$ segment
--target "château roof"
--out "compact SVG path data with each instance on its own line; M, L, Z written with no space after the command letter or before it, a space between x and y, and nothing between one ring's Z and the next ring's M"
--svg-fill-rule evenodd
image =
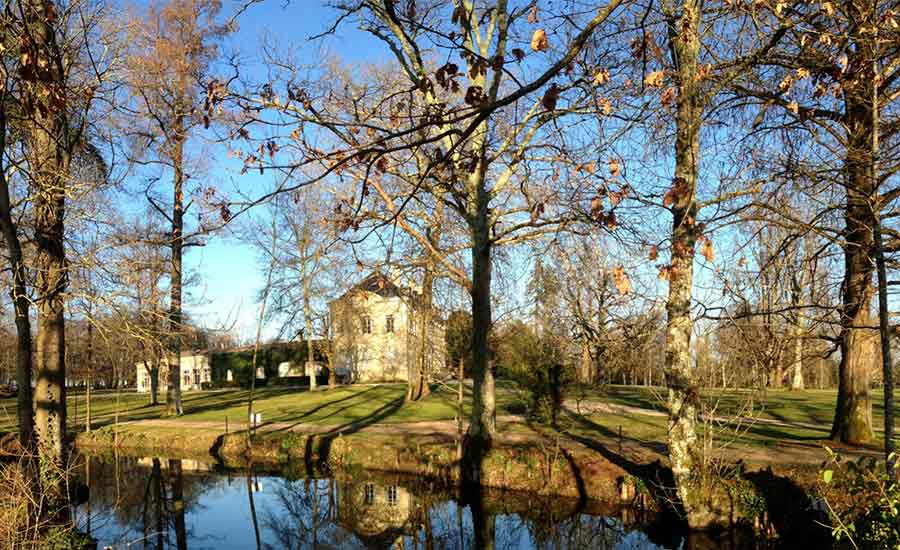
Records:
M383 297L401 297L413 294L411 290L398 285L388 277L376 271L371 273L360 282L353 286L351 290L371 292Z

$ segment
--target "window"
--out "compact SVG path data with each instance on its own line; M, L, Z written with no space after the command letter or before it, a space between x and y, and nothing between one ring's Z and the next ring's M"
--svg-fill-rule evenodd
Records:
M199 385L201 382L201 373L198 369L194 374L194 381L195 385Z
M370 505L374 503L374 499L375 491L373 484L367 483L364 488L364 502L366 505Z
M370 334L372 331L372 327L371 318L367 316L363 316L361 320L361 326L363 334Z
M394 316L392 315L388 315L386 319L386 329L385 329L387 333L393 333L394 331Z
M394 507L398 506L398 501L397 486L390 486L386 488L387 501L388 505Z

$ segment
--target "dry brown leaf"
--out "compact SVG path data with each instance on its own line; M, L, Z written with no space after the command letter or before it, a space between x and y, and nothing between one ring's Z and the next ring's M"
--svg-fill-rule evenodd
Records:
M617 227L617 221L616 216L614 212L609 212L604 219L604 223L609 231L615 231Z
M556 105L560 95L560 90L554 82L547 90L544 95L542 99L542 104L548 111L552 111L556 109Z
M532 50L537 52L541 51L545 51L549 48L549 44L548 39L546 33L543 29L537 29L533 34L530 45Z
M621 264L613 268L613 274L614 284L618 291L622 295L627 295L632 289L629 277L625 272L624 268Z
M651 245L649 249L649 251L648 256L651 261L655 261L658 257L658 249L657 245Z
M608 70L604 69L600 70L595 70L593 77L593 84L596 86L600 86L606 83L610 80L610 74Z
M608 166L610 173L613 178L620 176L620 168L619 161L615 157L611 157L608 162Z
M663 106L668 106L675 99L676 93L675 87L667 87L660 96L660 101Z
M715 259L715 254L712 241L707 237L702 237L701 253L708 263L713 263Z
M610 191L608 195L608 199L610 203L613 207L617 206L622 200L624 197L624 193L617 191Z
M659 270L658 277L659 280L669 280L671 275L671 266L659 266Z
M664 76L665 76L663 71L651 71L645 78L645 85L652 88L657 88L662 86L664 82Z

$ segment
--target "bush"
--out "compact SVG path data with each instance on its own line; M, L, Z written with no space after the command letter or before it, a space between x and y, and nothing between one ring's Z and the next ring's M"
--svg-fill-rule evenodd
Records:
M563 365L564 354L558 341L552 336L541 336L524 323L516 322L505 328L499 336L497 346L498 376L514 382L517 392L529 415L538 421L555 423L567 389L572 383L571 369L566 369Z
M77 530L70 524L58 525L53 508L53 500L37 491L36 475L37 457L31 456L15 442L7 438L2 442L4 453L12 450L16 452L14 459L0 462L0 550L84 550L97 547L95 541ZM71 472L65 470L53 471L64 480L72 479ZM60 502L59 506L66 506L66 502Z
M873 457L862 457L853 462L843 462L840 457L828 448L829 458L822 472L822 483L850 500L839 503L826 500L829 514L833 524L832 533L836 541L849 540L854 547L866 549L889 549L900 550L900 486L897 481L898 467L894 456L892 472L888 472L884 463Z

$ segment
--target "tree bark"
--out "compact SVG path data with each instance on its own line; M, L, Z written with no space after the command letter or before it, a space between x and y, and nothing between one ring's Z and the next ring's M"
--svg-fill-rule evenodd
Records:
M473 245L472 250L472 266L473 271L471 295L472 299L472 360L473 393L470 422L464 446L463 476L465 481L471 483L480 483L481 462L489 449L496 431L496 418L493 367L489 347L489 334L492 322L491 299L491 254L492 244L489 233L489 212L487 191L484 187L483 178L476 185L477 190L475 223L472 228Z
M91 414L92 410L91 394L91 390L93 367L93 328L92 319L89 319L87 330L88 334L87 349L86 358L87 356L87 373L86 396L85 427L86 432L90 433L92 428ZM89 314L90 317L90 309Z
M180 113L176 117L176 124L172 160L174 172L171 248L170 299L169 324L170 338L168 382L166 397L166 416L178 416L183 414L181 387L181 377L180 360L182 344L182 297L183 221L183 179L184 122Z
M430 336L430 329L432 321L431 315L433 302L433 264L429 258L426 262L420 306L419 319L421 326L414 367L408 381L406 401L415 401L428 396L430 392L428 381L428 371Z
M310 391L315 391L317 388L316 371L313 347L312 328L312 319L309 288L309 274L305 274L303 282L303 299L304 315L307 349L307 370L310 380Z
M693 494L697 487L697 468L701 466L696 430L696 421L699 397L694 377L691 344L693 325L691 310L694 252L698 234L696 225L697 207L695 192L699 168L699 151L702 110L698 80L700 5L697 0L684 0L666 10L669 29L669 38L679 91L676 104L675 170L671 211L673 215L671 265L669 276L665 354L665 376L668 389L668 443L670 460L677 493L690 525L694 513L701 513L702 504Z
M145 367L150 379L150 405L159 405L159 363L158 359L154 359L152 366L147 366L146 359L144 362Z
M473 252L473 269L474 273L472 291L473 339L473 363L472 367L474 386L474 396L471 422L469 434L489 439L495 434L495 407L493 385L493 366L490 358L489 335L492 321L491 294L491 244L487 235L486 219L484 227L476 230L475 241Z
M30 302L28 298L26 282L27 273L25 267L17 228L12 217L12 205L4 167L0 164L0 225L8 253L12 277L10 295L14 308L16 332L16 357L17 413L19 428L19 441L26 448L30 448L34 442L34 418L32 381L33 369L32 344L30 314ZM7 118L5 112L0 112L0 151L6 151Z
M803 328L798 323L794 328L794 338L792 342L793 349L792 368L793 372L791 384L791 390L798 391L803 390L805 386L803 374Z
M845 164L846 194L844 254L845 258L842 300L840 313L841 331L841 357L839 366L837 404L831 434L832 439L848 444L859 445L868 443L873 439L871 402L869 389L871 373L875 363L875 333L871 318L874 234L874 219L870 201L875 191L875 182L870 173L872 128L871 123L871 104L854 92L846 95L849 144Z
M26 98L32 105L27 123L28 159L34 193L34 218L37 279L37 338L36 342L37 382L35 392L35 425L41 461L45 493L63 492L59 479L63 462L66 418L64 293L68 282L64 243L64 208L70 156L68 146L73 141L70 135L65 107L65 87L60 50L56 42L55 33L46 14L55 11L53 3L46 0L31 0L23 5L26 26L37 56L47 61L47 66L37 66L35 78L26 85ZM64 494L50 495L61 503L66 499Z

